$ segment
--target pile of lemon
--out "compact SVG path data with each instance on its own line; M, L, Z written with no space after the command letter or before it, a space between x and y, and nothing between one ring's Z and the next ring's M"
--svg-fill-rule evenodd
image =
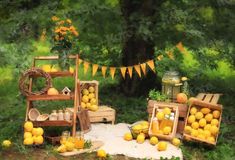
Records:
M60 139L60 143L61 145L57 148L55 150L60 153L69 152L71 152L75 150L76 149L83 149L85 144L85 141L84 140L82 141L78 139L75 137L69 137L66 139Z
M170 117L171 113L172 113L170 108L166 107L161 111L159 111L156 113L156 117L158 120L159 121L162 123L164 119L165 120L166 119L166 115L169 115ZM172 127L171 127L166 124L163 129L160 129L157 131L159 135L160 134L168 135L172 133Z
M202 108L192 107L190 110L190 114L187 121L187 125L184 129L185 134L189 134L194 137L211 142L215 142L217 135L219 131L218 124L219 126L220 111L216 110L212 110L208 108Z
M81 107L84 109L88 109L92 111L97 111L98 109L97 100L95 96L95 88L93 86L89 86L87 89L83 89L82 92Z
M23 144L26 145L32 145L34 144L39 145L43 144L44 140L43 135L44 131L43 129L39 127L40 128L35 128L33 127L33 123L29 121L27 121L26 123L25 121L24 128L24 139Z

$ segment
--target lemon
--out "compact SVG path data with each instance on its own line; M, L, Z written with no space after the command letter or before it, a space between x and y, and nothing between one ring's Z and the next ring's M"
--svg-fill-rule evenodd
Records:
M70 151L69 152L74 150L74 144L71 142L67 142L69 141L65 142L66 150L66 151Z
M218 127L213 125L212 127L211 125L210 131L212 135L216 135L217 134L219 129L218 128Z
M194 129L192 129L191 134L191 136L196 137L198 136L198 131Z
M211 125L213 125L218 126L219 122L217 119L212 119L211 121Z
M211 124L207 124L204 128L204 130L210 130L211 126Z
M208 136L206 140L210 142L215 142L215 138L212 136L209 137Z
M38 135L36 136L42 136L44 132L44 131L40 126L38 129L37 127Z
M34 138L34 143L37 144L43 144L44 139L43 138L42 136L36 136L35 140Z
M154 136L150 138L150 144L152 145L156 145L158 142L158 138Z
M125 133L124 136L124 140L129 141L131 141L133 138L131 133Z
M220 116L220 111L216 110L214 112L213 110L213 114L212 112L214 118L217 118L217 120Z
M206 119L203 118L199 120L199 125L200 127L204 127L207 123L206 124Z
M48 89L47 92L48 95L58 95L59 93L57 89L52 87Z
M137 140L136 138L137 143L141 144L144 143L145 139L145 135L141 133L137 136Z
M211 112L212 111L208 108L203 108L200 110L203 114L207 114Z
M180 141L178 138L173 138L172 140L172 144L176 146L179 146L181 142Z
M43 129L41 128L33 128L32 133L33 136L39 136L43 135Z
M32 133L30 132L24 132L24 139L27 138L32 138Z
M89 99L91 99L95 97L94 93L89 93L88 95Z
M58 70L56 66L53 66L50 70L50 72L58 72Z
M137 134L140 133L140 132L142 128L141 124L137 124L132 127L133 132Z
M2 142L2 146L5 148L9 148L11 145L12 144L10 140L5 140Z
M190 134L192 129L190 126L186 126L184 129L185 133Z
M56 150L61 153L67 152L66 151L66 146L63 144L59 146Z
M195 115L196 119L201 120L199 119L203 118L203 113L201 112L197 112Z
M105 151L101 149L97 151L97 157L102 158L106 158L107 155Z
M69 67L69 71L70 73L74 73L74 68L73 67Z
M42 68L43 71L46 72L50 72L51 70L51 65L46 64L48 65L43 65Z
M26 145L32 145L34 141L33 138L28 138L24 139L24 140L23 144Z
M29 121L27 121L26 123L25 121L24 128L26 132L31 132L33 128L33 123Z
M85 94L82 98L82 100L85 104L86 103L89 101L89 97L86 95Z
M164 126L163 133L164 134L166 134L167 135L171 133L171 127L167 126L165 128Z
M198 134L204 134L204 132L200 127L198 130Z
M95 92L95 88L91 86L88 88L88 90L90 93L94 93Z
M157 147L158 151L165 151L167 148L167 143L163 141L162 141L158 143Z
M166 106L163 110L163 112L166 116L167 115L171 114L171 109L167 107Z
M92 111L97 111L98 110L98 106L96 105L91 105L91 107L89 109Z
M191 125L192 128L194 129L198 129L199 127L199 123L197 122L193 122Z
M90 92L86 89L83 89L82 92L83 95L88 95L89 93Z
M194 120L196 119L194 115L190 115L188 118L188 123L190 124L196 121Z
M86 109L86 103L82 102L81 103L81 107L84 109Z
M211 113L207 113L209 114L206 114L205 118L207 122L211 122L212 118L213 120L213 115Z
M144 126L149 126L149 122L147 121L141 121L140 124Z
M96 98L92 98L90 101L90 103L94 105L98 103L97 102Z
M158 112L156 115L157 119L159 120L163 120L165 116L163 112Z
M206 138L211 136L211 132L208 130L204 130L204 134Z
M91 107L91 103L87 102L89 103L86 103L86 108L90 109Z
M199 134L197 137L197 138L205 140L203 139L207 139L206 138L203 134Z
M192 107L190 110L190 114L193 115L195 115L197 112L197 108L196 107Z

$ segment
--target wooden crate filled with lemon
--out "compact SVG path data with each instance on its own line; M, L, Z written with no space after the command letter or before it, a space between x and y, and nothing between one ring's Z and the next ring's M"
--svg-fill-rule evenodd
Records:
M90 110L91 111L97 111L98 109L98 81L80 81L80 92L81 90L80 96L80 100L81 100L80 104L81 108Z
M178 107L176 106L168 106L160 105L162 106L156 105L155 105L153 109L151 120L148 132L149 136L156 136L161 139L170 140L172 140L175 136L177 129L179 114Z
M184 138L187 140L192 140L202 142L204 142L208 144L216 145L217 140L219 132L219 129L221 121L222 110L222 106L218 104L214 104L208 103L198 100L194 99L191 103L189 107L188 114L186 120L184 131Z

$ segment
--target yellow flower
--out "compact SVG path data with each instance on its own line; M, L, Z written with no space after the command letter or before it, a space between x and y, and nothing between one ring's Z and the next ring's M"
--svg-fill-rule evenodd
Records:
M71 32L76 36L78 36L80 34L76 31Z
M55 28L55 31L53 32L58 33L62 30L59 28Z
M186 77L182 77L181 80L184 81L188 80L188 78Z
M67 21L67 23L71 24L73 22L69 19L65 20Z
M63 20L59 22L58 21L58 25L62 25L66 22Z
M58 17L54 16L51 17L52 21L58 21L60 19Z
M163 57L163 55L160 55L156 58L160 61L161 61Z
M70 26L69 30L70 28L70 31L75 31L76 30L74 26Z

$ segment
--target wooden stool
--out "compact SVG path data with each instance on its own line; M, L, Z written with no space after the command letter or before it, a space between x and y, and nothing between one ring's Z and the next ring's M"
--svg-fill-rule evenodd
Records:
M99 108L96 112L90 111L88 111L89 118L91 123L100 122L111 122L113 125L115 122L115 117L116 111L113 109L107 106L99 106Z

